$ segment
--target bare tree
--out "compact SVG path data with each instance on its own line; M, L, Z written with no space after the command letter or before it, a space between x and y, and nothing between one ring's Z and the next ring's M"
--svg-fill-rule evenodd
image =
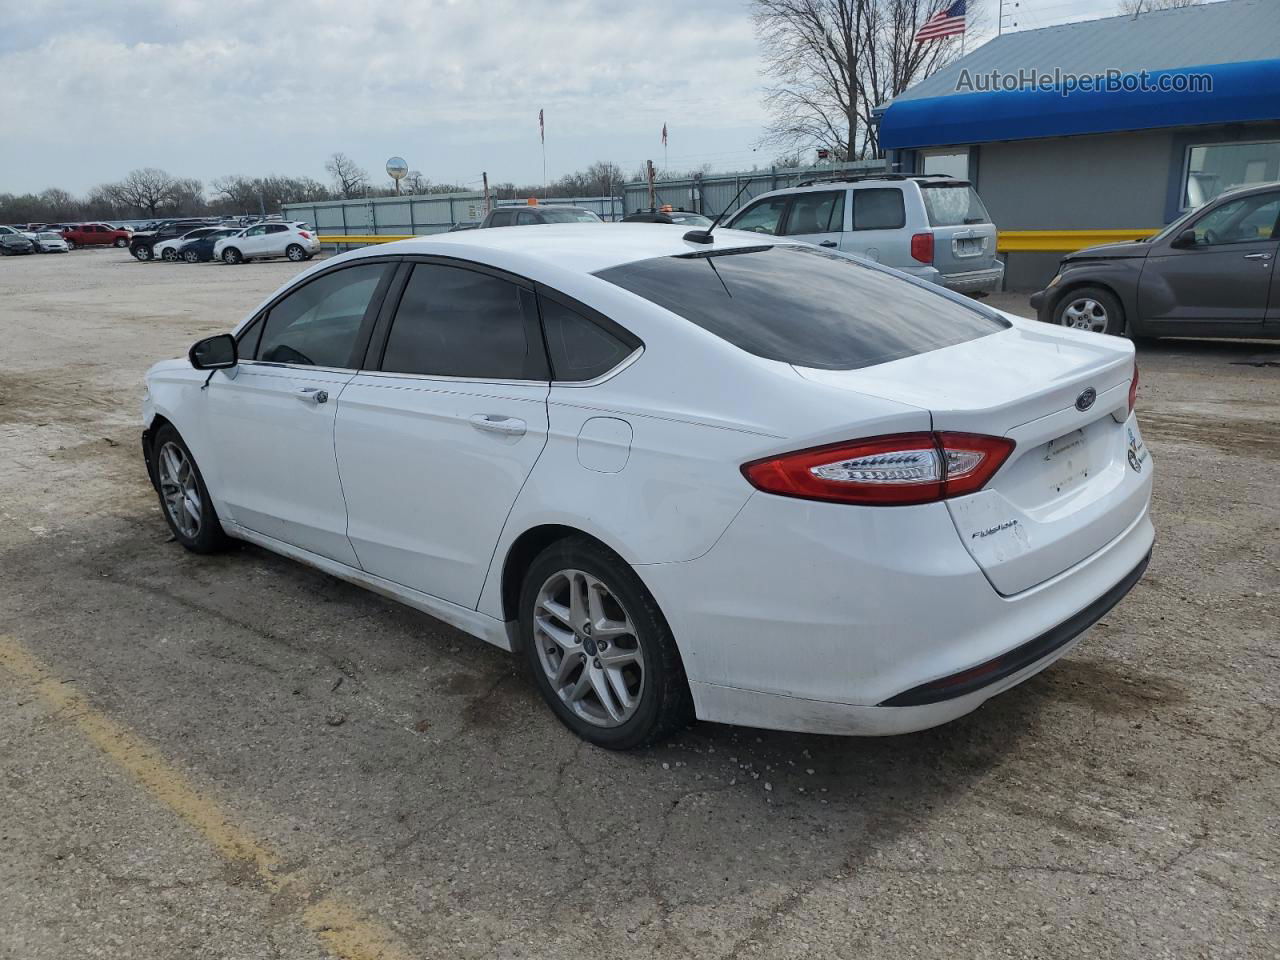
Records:
M350 199L362 195L369 182L368 173L342 152L334 152L325 165L325 169L334 179L334 183L343 198Z
M753 20L762 46L766 72L774 81L766 89L765 104L774 117L763 142L786 147L826 147L841 161L875 154L879 149L871 119L873 109L955 58L959 45L954 38L915 44L915 33L924 22L949 4L949 0L753 0Z
M159 207L173 200L176 183L174 178L159 168L143 168L131 171L123 180L113 184L104 185L103 189L118 205L139 210L152 217L156 216Z
M1120 0L1118 11L1123 15L1138 16L1143 13L1172 9L1178 9L1201 4L1204 0Z

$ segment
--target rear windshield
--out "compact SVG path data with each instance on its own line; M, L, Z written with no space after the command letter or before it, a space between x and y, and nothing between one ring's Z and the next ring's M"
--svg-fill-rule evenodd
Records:
M1006 328L1009 324L979 307L969 307L877 267L808 246L777 245L648 259L599 271L598 276L667 309L754 355L801 366L824 369L852 369L866 367L965 342Z
M988 223L990 219L984 204L972 186L965 184L927 184L920 184L929 221L932 226L941 227Z
M595 222L601 222L599 217L590 211L582 210L556 210L543 208L541 211L544 221L548 223Z

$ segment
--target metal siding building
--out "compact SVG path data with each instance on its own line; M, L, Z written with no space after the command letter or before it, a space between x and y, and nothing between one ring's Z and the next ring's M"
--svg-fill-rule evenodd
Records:
M1231 186L1280 178L1280 0L1226 0L1194 7L1098 20L1003 35L897 97L881 112L881 139L894 169L907 172L957 172L973 180L1000 231L1155 230ZM1201 73L1212 77L1212 92L1100 90L1063 95L1060 89L972 90L978 77L1033 71L1040 73L1163 75ZM1008 253L1006 287L1032 290L1051 278L1062 251Z

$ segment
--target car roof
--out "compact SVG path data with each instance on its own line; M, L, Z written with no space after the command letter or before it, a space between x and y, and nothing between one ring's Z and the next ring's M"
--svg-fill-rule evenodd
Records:
M450 256L486 263L524 275L543 268L564 268L583 273L593 273L626 263L681 254L718 252L733 249L774 245L787 242L781 238L724 229L716 230L712 244L700 244L682 239L689 226L646 223L599 223L587 223L527 225L518 229L490 229L441 233L362 248L350 256L373 256L389 254L414 254Z
M814 181L803 181L795 186L780 188L751 197L744 203L779 195L790 195L807 192L823 192L835 189L845 189L863 187L881 188L902 185L909 182L921 185L932 184L956 186L971 186L971 181L940 175L915 175L883 174L840 177Z

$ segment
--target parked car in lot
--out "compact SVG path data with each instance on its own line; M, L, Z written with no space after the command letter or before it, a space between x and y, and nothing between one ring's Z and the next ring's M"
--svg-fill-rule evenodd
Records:
M70 246L60 233L46 230L34 231L31 238L35 253L65 253L70 251Z
M964 294L983 295L1000 290L1004 268L997 256L997 232L981 200L969 182L948 177L885 175L807 181L796 187L766 193L753 201L727 221L730 228L783 237L862 256Z
M28 254L33 252L34 244L32 240L23 233L11 227L0 225L0 255Z
M480 228L558 223L597 223L603 221L593 212L582 208L559 204L537 204L535 205L498 207L490 211L480 223Z
M211 225L205 219L186 219L162 223L153 230L135 232L129 244L130 254L140 261L146 262L156 258L155 245L179 238L193 230Z
M648 211L638 211L622 218L621 222L627 223L636 222L671 224L676 224L694 228L705 228L711 226L713 220L700 214L681 210L652 210Z
M1206 337L1280 338L1280 283L1276 265L1280 258L1280 182L1226 191L1209 204L1184 215L1149 240L1092 247L1066 256L1048 287L1032 296L1031 303L1042 321L1096 332L1137 337L1185 336Z
M240 227L219 227L192 239L185 240L178 251L178 257L188 263L206 262L214 259L213 254L214 247L219 240L238 234Z
M875 735L917 730L960 716L1063 656L1142 576L1152 545L1152 465L1134 414L1137 374L1130 342L1019 319L865 261L780 238L723 231L704 244L645 224L583 225L433 235L350 252L305 271L227 333L198 341L185 358L158 363L146 374L143 449L168 525L184 548L207 553L234 536L403 601L525 658L550 709L577 734L606 748L633 748L677 729L692 717L780 729Z
M61 231L63 238L71 249L82 246L112 246L123 248L128 246L132 235L130 231L115 228L102 223L84 223L70 226Z
M229 264L236 264L258 259L284 257L297 262L308 260L320 251L319 239L307 223L262 222L242 230L231 236L220 239L214 246L214 256Z
M172 262L179 260L181 248L190 241L194 241L218 231L219 227L215 225L206 225L189 230L181 235L164 239L154 243L152 247L152 257L166 261Z

